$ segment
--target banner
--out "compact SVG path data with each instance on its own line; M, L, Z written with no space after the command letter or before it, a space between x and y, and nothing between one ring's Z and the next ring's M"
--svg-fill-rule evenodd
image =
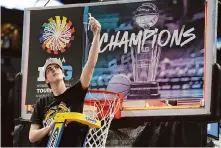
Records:
M83 8L66 8L58 10L56 9L45 10L43 11L35 10L31 11L30 16L30 33L29 52L28 65L27 88L27 95L26 104L34 104L38 98L44 97L50 93L50 90L45 82L45 77L43 73L43 67L45 63L47 58L59 58L62 62L65 75L65 80L67 87L71 86L74 83L80 78L82 68L83 40L83 24L82 26L83 18Z
M42 68L47 58L55 57L61 59L64 66L66 84L68 88L79 79L83 68L87 60L93 37L93 33L89 30L88 17L88 12L101 23L102 28L100 42L101 47L98 60L93 75L89 89L118 92L123 94L123 104L121 114L122 117L133 116L177 115L209 114L210 110L211 93L212 65L214 61L216 17L216 1L199 0L195 1L189 0L175 0L177 1L165 0L163 1L157 0L155 1L123 2L125 1L73 5L55 8L39 8L27 10L26 14L28 25L25 37L29 45L25 45L30 54L24 56L29 58L24 63L23 69L27 68L27 80L23 80L23 83L27 82L27 86L23 84L23 95L26 105L34 104L37 99L45 96L50 93L50 90L45 82Z
M166 0L164 1L142 2L119 4L91 6L85 9L86 12L84 16L86 19L88 11L90 13L101 22L102 29L102 33L100 41L101 47L99 58L91 83L91 89L97 89L106 90L123 93L124 97L124 102L123 107L128 110L139 109L148 109L195 108L199 108L204 107L203 93L204 79L204 50L205 10L205 0L198 0L199 7L196 8L194 12L188 11L185 7L183 1L177 1L179 8L168 8L172 1ZM85 35L85 42L91 42L91 38ZM194 17L181 18L185 15L190 15ZM86 56L89 51L89 46L86 46ZM191 4L190 0L187 2ZM86 62L87 56L85 57Z

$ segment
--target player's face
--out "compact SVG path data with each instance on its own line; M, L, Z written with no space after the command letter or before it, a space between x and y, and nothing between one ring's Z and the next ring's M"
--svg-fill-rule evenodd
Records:
M60 67L56 64L52 64L48 66L46 70L46 83L51 83L55 82L59 80L63 80L64 76L64 75Z

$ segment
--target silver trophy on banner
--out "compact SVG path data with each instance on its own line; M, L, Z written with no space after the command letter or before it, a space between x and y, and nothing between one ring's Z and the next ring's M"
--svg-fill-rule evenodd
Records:
M133 71L134 81L131 85L130 90L130 92L127 98L128 99L155 99L160 97L160 95L158 92L159 85L156 81L156 75L160 58L161 52L161 48L157 43L153 45L152 44L152 40L146 40L142 45L140 50L137 49L138 45L131 48L132 65ZM157 21L159 16L159 13L156 6L154 4L150 3L145 3L138 7L135 13L135 15L133 19L136 25L143 29L148 29L156 24Z
M159 11L155 4L151 3L143 3L142 5L138 7L134 13L133 22L134 20L135 25L143 29L148 29L156 24L159 18Z

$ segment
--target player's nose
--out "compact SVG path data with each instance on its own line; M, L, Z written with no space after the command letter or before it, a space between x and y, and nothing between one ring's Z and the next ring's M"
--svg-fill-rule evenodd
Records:
M53 74L56 70L56 67L53 67L52 70Z

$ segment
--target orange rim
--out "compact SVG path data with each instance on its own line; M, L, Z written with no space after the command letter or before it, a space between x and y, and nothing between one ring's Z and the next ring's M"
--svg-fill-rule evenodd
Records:
M93 98L87 98L84 102L84 104L89 105L93 104L97 102L100 102L96 104L99 106L97 107L102 107L103 109L103 113L106 114L108 113L110 102L112 103L110 104L115 103L115 104L118 102L114 100L117 99L121 102L119 102L119 107L118 107L114 116L114 118L119 119L121 116L122 105L123 99L123 94L111 91L101 90L88 90L88 93L92 93L93 95L93 93L102 94L107 94L116 95L116 97L114 98L102 98L98 100L97 100ZM109 103L106 101L107 99L109 102Z

